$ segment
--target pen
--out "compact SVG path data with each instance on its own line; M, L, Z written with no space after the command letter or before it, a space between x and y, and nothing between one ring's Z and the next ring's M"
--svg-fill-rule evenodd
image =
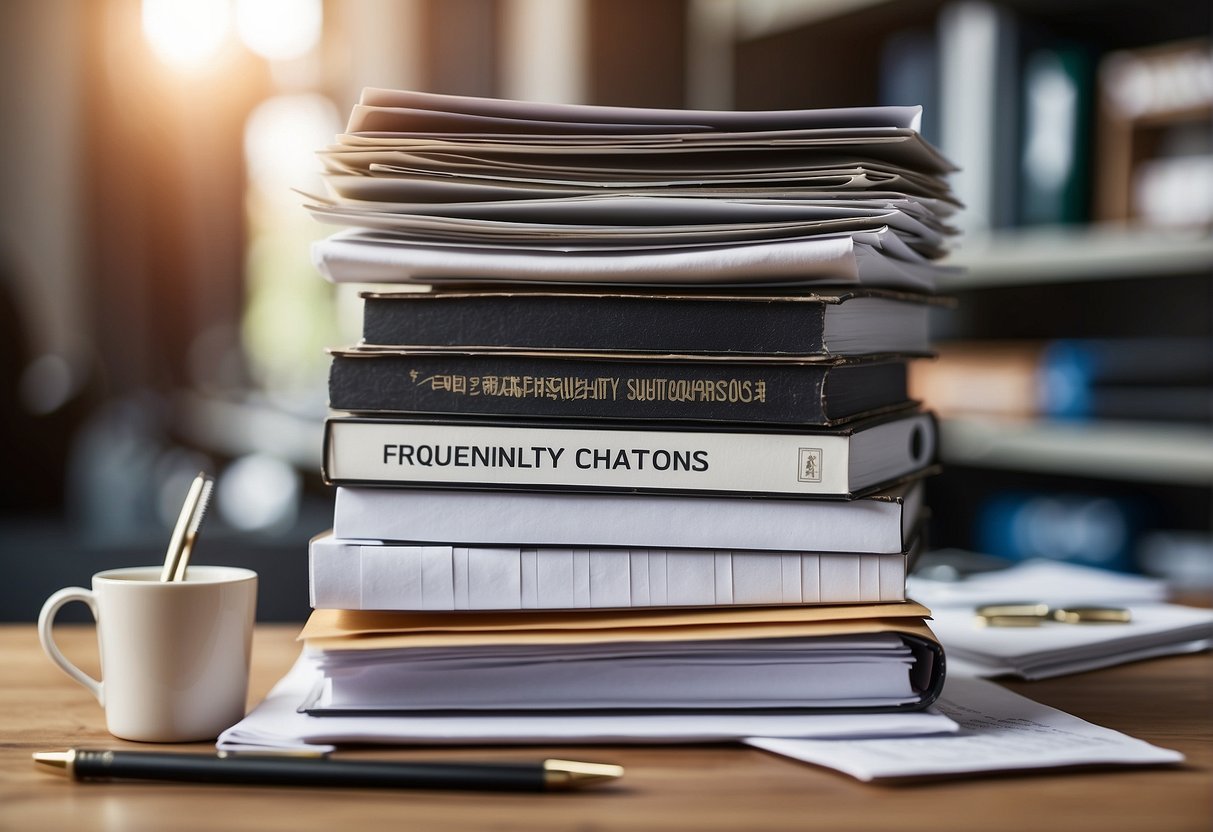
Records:
M526 763L410 762L363 761L275 756L225 756L172 753L73 749L63 752L42 752L32 755L36 763L80 780L134 779L256 785L526 791L562 790L615 780L624 774L621 766L552 759Z

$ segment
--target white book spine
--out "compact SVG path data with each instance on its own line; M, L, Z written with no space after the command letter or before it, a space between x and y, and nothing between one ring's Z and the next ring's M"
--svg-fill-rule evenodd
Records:
M497 547L461 549L455 547L400 545L343 540L321 535L310 546L310 584L312 607L326 609L419 611L432 610L600 609L654 607L900 602L904 600L906 554L870 554L764 553L717 550L649 550ZM466 570L454 567L466 555Z
M727 497L706 495L645 495L562 492L544 494L530 492L338 487L334 514L333 534L340 539L402 541L440 545L606 547L793 551L890 554L904 552L923 500L920 481L882 494L851 501Z
M729 493L845 496L863 488L909 474L930 464L935 449L934 422L922 414L854 432L801 434L536 427L332 419L327 424L325 471L329 481L340 483L485 486L525 488L581 488L654 491L715 491Z

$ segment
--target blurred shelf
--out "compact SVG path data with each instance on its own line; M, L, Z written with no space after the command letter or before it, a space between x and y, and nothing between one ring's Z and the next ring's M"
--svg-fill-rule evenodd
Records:
M1168 425L1155 423L1010 421L990 418L953 418L941 420L941 458L944 463L971 466L1154 483L1213 486L1213 428L1196 425Z
M1006 286L1044 285L1067 282L1091 281L1213 273L1213 237L1205 229L1181 230L1142 229L1115 226L1045 227L1002 231L983 237L965 237L947 263L967 268L968 274L939 281L939 291L950 292Z
M871 7L887 4L892 0L814 0L810 3L803 0L732 0L732 14L738 37L744 39L752 39L769 36L804 27L840 16L861 12ZM701 4L691 3L692 14L702 8Z

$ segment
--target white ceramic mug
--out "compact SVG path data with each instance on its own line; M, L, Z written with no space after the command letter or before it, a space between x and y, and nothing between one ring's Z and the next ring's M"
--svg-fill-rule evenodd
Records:
M155 742L179 742L212 739L245 715L257 588L257 573L242 568L190 565L186 581L160 583L161 566L114 569L94 574L91 590L79 587L61 589L46 600L39 618L39 636L45 652L65 672L92 692L104 709L109 732L120 739ZM89 605L97 625L102 679L93 679L65 658L53 640L52 627L58 609L75 600Z

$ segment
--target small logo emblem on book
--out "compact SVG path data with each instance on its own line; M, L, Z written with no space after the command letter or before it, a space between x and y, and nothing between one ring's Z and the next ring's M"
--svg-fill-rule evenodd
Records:
M798 480L802 482L822 482L821 470L822 454L822 449L816 448L799 448L799 463Z

